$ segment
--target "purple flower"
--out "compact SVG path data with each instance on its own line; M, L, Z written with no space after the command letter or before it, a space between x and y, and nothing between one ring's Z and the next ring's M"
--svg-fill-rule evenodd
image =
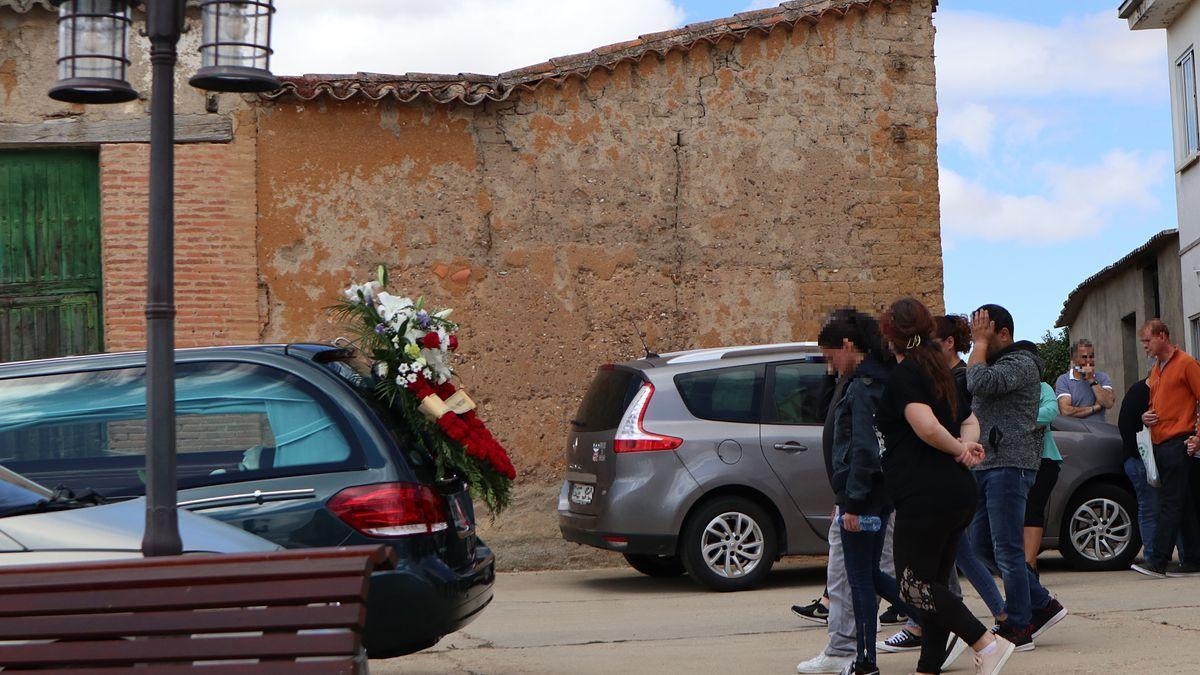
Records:
M379 323L374 327L374 331L378 334L384 334L386 331L386 327L384 323Z
M427 330L431 324L430 315L424 310L420 310L415 315L418 321L418 324L422 330Z

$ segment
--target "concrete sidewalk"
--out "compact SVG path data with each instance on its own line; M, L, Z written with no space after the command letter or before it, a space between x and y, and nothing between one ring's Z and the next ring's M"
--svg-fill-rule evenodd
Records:
M720 594L701 591L686 579L652 579L625 569L500 574L495 601L474 624L430 650L413 656L371 662L373 673L739 673L794 673L796 663L817 654L825 642L825 628L793 617L789 606L818 597L823 585L823 568L785 565L773 572L767 586L752 592ZM1004 673L1200 673L1195 650L1200 629L1200 578L1155 580L1131 572L1085 573L1069 571L1048 554L1042 580L1072 614L1038 641L1036 651L1015 655ZM882 673L910 673L916 665L916 654L879 654ZM950 672L973 673L973 662L967 653ZM977 597L969 596L969 602L981 617L987 614Z

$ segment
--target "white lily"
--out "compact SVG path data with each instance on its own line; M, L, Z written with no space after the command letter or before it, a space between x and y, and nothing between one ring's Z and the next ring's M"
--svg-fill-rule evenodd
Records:
M411 312L413 305L412 299L404 297L400 297L384 292L382 292L377 295L379 306L379 313L382 318L390 323L397 324L402 322L403 318L398 322L394 320L400 316L406 318Z
M357 303L364 302L371 305L380 294L381 285L376 281L371 281L360 285L353 284L343 292L349 301Z
M451 307L437 312L433 314L434 317L440 319L446 319L450 316L453 311Z

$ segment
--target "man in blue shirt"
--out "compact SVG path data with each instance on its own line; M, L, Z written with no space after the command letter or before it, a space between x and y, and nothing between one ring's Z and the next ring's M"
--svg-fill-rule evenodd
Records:
M1095 350L1093 345L1088 339L1079 339L1071 344L1071 367L1068 372L1058 377L1055 386L1060 415L1088 420L1105 421L1106 411L1115 404L1115 394L1111 379L1108 374L1095 370Z

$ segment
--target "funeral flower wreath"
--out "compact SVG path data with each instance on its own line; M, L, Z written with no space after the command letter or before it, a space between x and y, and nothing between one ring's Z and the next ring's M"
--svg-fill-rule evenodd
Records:
M426 307L423 297L413 300L387 293L387 268L379 266L376 280L350 286L332 311L355 331L359 348L372 362L372 370L376 378L375 395L398 414L407 427L401 431L411 443L424 448L435 461L438 480L456 474L466 480L473 494L483 500L494 515L508 505L510 484L516 476L516 471L504 447L499 443L476 413L474 401L450 381L454 374L450 361L458 347L458 325L449 320L451 309L432 310Z

